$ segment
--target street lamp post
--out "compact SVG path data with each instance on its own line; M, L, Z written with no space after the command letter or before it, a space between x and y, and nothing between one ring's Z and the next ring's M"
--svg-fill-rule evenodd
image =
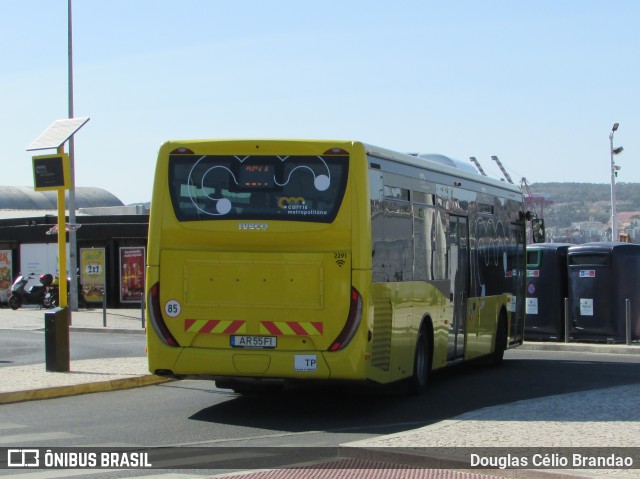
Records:
M618 228L616 214L616 194L615 183L617 172L621 168L614 163L614 156L617 155L623 151L623 147L613 148L613 137L620 124L615 122L609 135L610 143L611 178L611 227L612 229L611 238L613 242L619 239L618 232Z
M77 257L77 239L75 230L71 228L69 231L69 273L70 275L69 304L71 311L78 311L78 293L77 268L78 264ZM68 9L68 115L71 120L74 116L73 71L72 11L72 0L68 0L67 11ZM70 175L70 186L68 192L68 200L69 224L76 224L75 172L75 154L74 137L72 136L69 141Z

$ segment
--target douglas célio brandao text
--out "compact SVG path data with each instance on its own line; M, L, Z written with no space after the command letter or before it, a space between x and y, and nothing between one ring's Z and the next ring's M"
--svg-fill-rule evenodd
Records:
M538 453L527 455L510 454L500 455L485 455L473 453L470 456L470 466L476 468L493 468L504 469L533 467L538 468L634 468L634 458L615 454L604 454L600 456L591 455L587 455L579 453L563 454L553 453Z

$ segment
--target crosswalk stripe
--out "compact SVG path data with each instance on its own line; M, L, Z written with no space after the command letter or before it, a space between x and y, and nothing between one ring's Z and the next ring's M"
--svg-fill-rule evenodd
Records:
M25 425L13 423L0 423L0 430L3 430L20 429L28 427Z
M39 470L17 475L21 479L52 479L63 478L87 475L94 475L111 473L123 470L105 469L52 469L50 470ZM135 476L127 476L127 479L203 479L211 476L207 474L202 475L173 473L165 473L161 472L158 474L147 474Z
M111 473L117 471L112 469L51 469L47 470L41 470L15 475L21 479L52 479L86 475L90 475ZM22 471L25 469L11 469L14 471ZM127 479L133 479L132 477Z
M201 475L186 474L172 473L165 473L167 474L162 474L150 476L147 475L139 477L144 477L144 479L201 479L205 477L208 478L211 476L209 474ZM126 479L140 479L136 478L129 477Z
M82 443L73 445L74 448L82 448L86 449L97 448L109 448L113 449L130 448L144 448L145 446L138 444L131 443L125 442L107 442L105 443L94 443L86 444Z
M28 442L33 444L40 443L51 440L65 439L82 437L74 434L63 432L42 432L40 433L6 435L0 436L0 444L7 444L11 445L15 444Z
M193 467L198 464L205 464L224 461L227 461L235 459L247 459L250 457L269 457L274 456L274 454L262 453L258 453L249 455L243 452L238 453L206 454L194 456L189 456L188 459L189 465ZM154 461L152 466L167 469L173 466L184 467L185 458L177 458L175 459L168 459L160 462Z

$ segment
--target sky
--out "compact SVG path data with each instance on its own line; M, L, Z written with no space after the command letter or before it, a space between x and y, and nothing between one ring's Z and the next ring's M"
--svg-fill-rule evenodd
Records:
M158 148L167 140L230 138L299 138L355 140L402 152L440 153L463 161L474 155L491 177L502 177L491 156L498 155L514 181L611 183L610 136L613 123L620 123L613 145L625 149L615 160L620 169L616 182L640 182L640 34L640 2L636 0L399 0L395 2L348 0L72 0L74 116L91 118L75 137L75 186L104 188L127 204L150 201ZM32 153L25 148L56 120L69 117L67 0L0 0L0 137L3 186L33 186Z

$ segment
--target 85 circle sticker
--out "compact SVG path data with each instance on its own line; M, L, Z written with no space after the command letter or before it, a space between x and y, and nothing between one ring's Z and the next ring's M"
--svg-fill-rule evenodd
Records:
M175 300L169 300L165 305L164 310L166 315L173 318L178 316L181 312L181 306L179 302Z

